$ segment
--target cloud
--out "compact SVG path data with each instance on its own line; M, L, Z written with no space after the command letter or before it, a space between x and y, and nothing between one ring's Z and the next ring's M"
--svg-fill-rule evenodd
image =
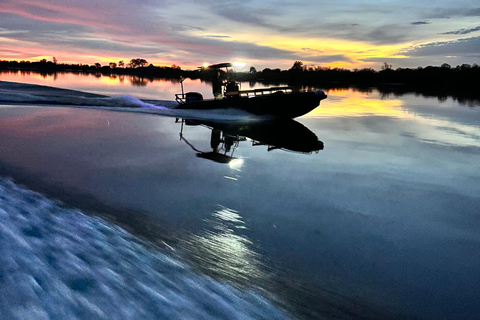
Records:
M449 34L462 35L478 31L480 31L480 26L477 26L477 27L466 29L461 29L453 31L441 33L439 34Z
M205 31L206 29L201 27L184 24L169 24L169 29L172 30L179 32L194 30L199 31Z
M426 25L431 23L428 21L414 21L416 22L412 22L409 24L414 25Z
M318 38L324 39L328 38L333 39L340 39L349 41L366 42L372 43L377 45L394 44L404 42L415 38L416 34L409 29L405 28L401 23L397 24L381 24L377 23L373 24L362 24L338 22L329 22L315 21L310 23L310 21L305 21L298 25L285 26L280 28L279 32L283 34L298 35L299 37Z
M30 43L30 47L35 47L43 50L44 54L48 55L48 51L55 50L59 51L72 50L77 54L81 53L95 55L99 55L100 52L108 55L125 53L132 54L139 51L148 52L148 48L137 37L136 41L128 36L124 35L118 36L100 32L92 33L88 26L64 25L52 23L45 21L32 20L22 17L11 18L0 13L0 19L4 17L3 21L8 22L9 27L13 29L9 31L11 37L21 42L25 45ZM161 48L155 48L157 52L162 51ZM4 33L9 32L4 29ZM151 48L150 51L155 51ZM97 54L92 52L97 51Z
M249 59L263 65L285 67L297 59L313 63L346 62L354 64L360 60L349 56L354 51L368 52L372 47L375 53L379 46L403 43L426 43L431 36L443 31L450 35L469 34L479 30L474 28L449 31L454 29L434 29L443 24L429 21L434 16L451 16L466 20L461 23L471 23L472 17L480 16L478 4L449 2L435 9L416 0L394 1L376 3L348 0L340 0L326 4L314 1L272 0L259 1L253 0L143 0L135 3L130 0L0 0L0 35L26 52L31 52L28 57L60 55L61 51L69 59L82 56L79 62L94 63L90 59L114 57L125 59L132 57L142 57L153 63L163 63L167 61L178 64L196 65L204 61L223 61L232 58ZM428 51L436 52L454 50L453 55L463 46L475 46L470 40L457 43L440 43L408 48L404 50L414 58ZM279 43L270 39L296 40L290 44L281 44L277 47L258 44ZM6 53L1 58L14 57ZM324 51L330 53L344 53L325 55Z
M299 55L298 59L295 60L305 60L310 62L311 63L316 63L318 64L336 62L346 62L351 63L354 61L349 57L347 56L342 54L326 55L323 54L324 51L310 48L302 48L301 50L307 54L309 54L305 56L303 55ZM313 56L311 55L314 54Z
M318 54L320 54L324 52L323 50L314 49L310 48L301 48L301 50L307 53Z
M321 63L341 62L347 62L352 63L353 61L350 57L340 54L336 54L338 55L320 55L313 57L305 57L302 59L310 61L312 63L323 64Z
M406 29L399 25L395 25L391 24L392 25L383 25L372 30L366 33L363 39L372 42L372 43L385 45L386 44L392 44L401 43L410 40L412 35ZM356 40L362 40L361 38Z
M41 21L64 26L83 26L88 28L92 31L100 29L126 34L138 34L157 31L159 29L168 29L161 17L159 7L165 9L168 5L169 1L165 0L156 1L150 0L146 0L133 5L128 0L119 0L114 2L106 1L85 0L81 1L66 0L61 2L53 0L2 0L0 3L0 13L5 13L33 21Z
M264 59L269 59L273 57L276 59L288 59L295 60L297 57L295 52L289 50L285 50L267 46L262 46L250 43L244 42L237 42L230 41L226 42L222 41L217 41L213 43L216 47L220 49L221 54L232 56L247 58ZM203 53L210 55L213 55L217 54L210 52L211 48L207 48L208 52Z
M211 12L224 19L226 19L237 23L274 29L280 28L278 26L268 23L268 17L275 15L276 11L274 6L263 5L262 2L254 2L246 0L227 0L223 1L211 0L205 0L201 1L201 5L207 5Z
M228 39L232 38L230 36L222 35L205 35L205 37L210 38L224 39Z
M23 30L12 30L1 28L0 29L0 36L13 35L23 34L27 34L28 32L29 31ZM1 14L0 16L1 18Z
M429 12L427 15L430 18L444 18L448 19L452 17L473 17L480 16L480 7L474 8L461 7L451 8L443 8L437 7Z
M465 16L480 16L480 8L475 8L477 9L468 10L465 14Z
M464 56L471 55L477 55L480 51L480 37L472 37L453 41L435 42L421 45L408 48L399 53L408 56L418 57L425 56L449 56L460 55Z

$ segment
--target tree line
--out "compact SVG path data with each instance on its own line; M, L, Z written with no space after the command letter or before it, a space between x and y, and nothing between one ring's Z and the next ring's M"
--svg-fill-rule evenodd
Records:
M283 82L292 83L299 82L307 84L323 84L327 85L342 84L373 86L380 85L399 85L443 88L450 87L465 89L478 89L478 80L480 76L480 66L476 64L472 65L468 64L464 64L453 67L445 63L440 66L432 66L413 68L396 68L395 70L391 64L384 63L378 71L371 68L355 69L351 70L342 68L333 68L318 66L306 66L300 61L296 61L289 70L271 69L267 68L259 72L251 68L249 73L243 75L243 79L247 81L251 79L263 79L269 81Z
M284 83L292 85L305 84L313 84L325 87L360 86L398 86L444 90L458 90L474 92L479 95L477 84L480 77L480 66L476 65L464 64L453 67L445 63L440 66L432 66L413 68L393 68L392 64L384 63L379 71L369 68L357 69L333 68L318 66L305 66L302 61L295 61L290 69L286 70L265 68L259 72L252 66L248 72L238 72L232 75L238 81L243 81L273 83ZM51 62L44 59L36 62L22 61L0 61L0 70L29 70L47 73L54 72L86 72L106 74L128 74L149 79L162 78L178 78L182 77L209 81L218 75L218 71L205 68L201 68L197 70L182 70L178 65L166 66L155 66L140 58L131 59L127 64L122 61L112 62L107 65L96 63L92 65L82 64L60 64L54 57ZM220 71L222 77L228 77L226 73Z
M19 61L13 60L0 60L0 70L29 70L41 73L68 72L82 72L89 73L112 74L126 74L144 76L155 76L173 78L181 77L183 73L180 66L174 64L170 66L154 66L153 64L149 64L147 60L140 58L135 58L126 63L122 60L115 62L110 62L106 65L102 65L99 63L95 63L90 65L86 64L70 64L58 63L57 59L55 57L50 61L44 59L33 62L23 60Z

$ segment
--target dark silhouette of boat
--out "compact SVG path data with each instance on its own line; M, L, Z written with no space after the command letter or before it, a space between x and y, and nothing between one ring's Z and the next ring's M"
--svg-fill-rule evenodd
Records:
M293 118L298 117L307 113L319 106L321 100L327 97L325 93L321 90L313 91L297 91L290 87L273 87L261 89L247 90L240 90L240 84L233 79L221 81L220 72L216 72L217 75L213 81L214 99L203 99L203 96L197 92L190 92L184 93L183 86L183 79L181 80L182 90L182 94L176 94L177 109L218 109L233 108L243 110L256 115L269 115L281 118ZM228 67L233 66L230 62L208 66L212 69L217 69L226 68L228 73Z
M323 150L324 145L313 132L303 125L296 121L291 119L277 119L269 121L238 123L199 120L181 119L182 125L180 135L181 139L185 142L195 151L197 156L220 163L230 163L238 158L234 158L234 152L241 141L251 141L253 146L267 146L268 151L279 149L307 154ZM212 150L204 151L198 149L191 144L185 137L183 133L184 125L201 125L211 130L210 143Z

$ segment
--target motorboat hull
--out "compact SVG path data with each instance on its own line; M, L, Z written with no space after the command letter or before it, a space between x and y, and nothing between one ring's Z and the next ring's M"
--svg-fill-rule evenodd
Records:
M212 99L208 100L188 101L180 104L175 108L180 109L199 109L203 110L212 109L220 109L233 108L243 110L256 115L270 115L281 118L293 118L301 116L311 111L319 106L321 100L327 97L323 91L309 91L307 92L297 92L285 93L281 92L265 95L260 95L251 97L231 96L216 100Z

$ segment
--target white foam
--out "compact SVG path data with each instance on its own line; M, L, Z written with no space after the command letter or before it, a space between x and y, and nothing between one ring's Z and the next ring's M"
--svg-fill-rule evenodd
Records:
M183 262L173 257L152 250L122 229L97 218L85 215L78 210L68 209L38 194L20 187L8 180L0 178L0 278L0 316L5 319L286 319L285 314L255 292L242 291L195 273Z

